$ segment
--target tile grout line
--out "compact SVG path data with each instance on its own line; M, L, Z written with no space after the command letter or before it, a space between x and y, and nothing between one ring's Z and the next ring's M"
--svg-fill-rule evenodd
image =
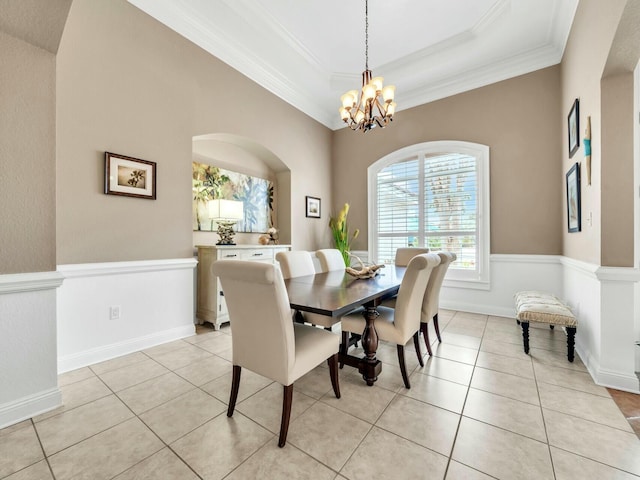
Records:
M557 478L555 470L555 465L551 451L551 445L547 428L547 423L544 412L537 375L533 360L530 355L529 355L533 372L536 391L538 397L540 413L542 418L546 441L547 449L551 466L552 472L554 479Z
M482 336L480 338L480 343L477 350L472 372L470 377L462 407L459 416L458 423L454 437L451 447L450 453L448 457L443 479L444 477L445 479L449 471L450 466L453 459L453 454L459 433L462 420L466 403L470 390L473 377L477 363L480 350L486 329L486 327L488 320L488 315L484 325ZM449 323L454 319L457 313L457 311L447 324L448 328ZM443 330L443 334L446 330L446 326Z
M35 423L31 417L30 422L31 420L31 425L35 433L43 455L53 479L54 480L56 480L56 477L51 465L49 461L49 458L46 453L39 434L35 425ZM24 468L29 468L30 466L35 465L35 463L31 465Z

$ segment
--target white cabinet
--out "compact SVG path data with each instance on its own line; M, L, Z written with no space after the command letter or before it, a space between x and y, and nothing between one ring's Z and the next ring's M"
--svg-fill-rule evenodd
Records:
M215 329L219 329L221 324L230 320L219 279L211 274L211 267L214 261L225 259L253 261L275 263L275 256L278 252L290 250L290 245L271 245L265 246L253 245L207 246L196 246L198 250L197 304L197 317L201 322L206 321L212 323Z

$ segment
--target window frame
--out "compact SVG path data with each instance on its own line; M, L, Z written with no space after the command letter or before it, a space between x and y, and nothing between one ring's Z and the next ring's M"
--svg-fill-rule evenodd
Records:
M377 261L378 254L376 241L378 228L377 223L377 174L383 169L392 164L401 162L417 156L421 162L425 156L430 156L435 154L458 153L475 157L477 161L477 206L478 228L477 241L478 249L477 253L478 259L477 269L473 271L466 271L449 269L443 286L490 290L490 157L490 150L488 146L476 143L460 141L433 141L413 145L396 150L381 158L369 166L367 170L368 200L368 244L369 258L373 261ZM420 218L421 224L425 219Z

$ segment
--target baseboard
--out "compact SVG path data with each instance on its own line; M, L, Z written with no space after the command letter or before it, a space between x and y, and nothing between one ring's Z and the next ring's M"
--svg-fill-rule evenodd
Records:
M472 313L510 318L515 318L515 307L504 307L495 305L491 305L474 303L468 303L456 301L450 301L441 299L439 305L442 309L453 310Z
M622 375L616 372L599 369L593 377L598 385L619 390L626 391L631 393L640 394L640 383L637 376L635 374L626 375Z
M9 426L59 407L62 403L62 398L61 391L57 387L39 393L27 396L0 406L0 429Z
M187 326L182 326L159 332L96 348L58 358L58 372L59 374L131 353L158 345L164 343L187 337L195 334L195 325L189 325Z

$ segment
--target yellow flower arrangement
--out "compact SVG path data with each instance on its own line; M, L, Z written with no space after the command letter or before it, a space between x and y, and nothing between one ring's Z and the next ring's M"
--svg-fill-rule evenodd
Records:
M330 216L329 226L332 232L333 237L336 249L340 250L347 268L350 264L350 243L358 237L359 233L359 229L354 230L353 237L349 238L349 229L347 225L347 217L349 210L349 204L346 202L336 218Z

